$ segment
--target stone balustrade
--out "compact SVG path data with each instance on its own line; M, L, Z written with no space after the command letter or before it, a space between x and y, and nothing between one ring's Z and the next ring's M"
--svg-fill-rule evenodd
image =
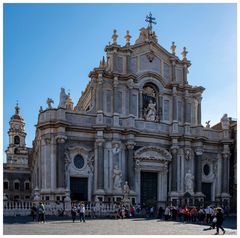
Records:
M31 214L31 207L33 206L33 202L31 201L4 201L4 208L3 215L6 216L27 216ZM117 208L117 205L114 203L104 203L98 202L96 203L87 203L86 206L86 216L91 216L92 212L94 211L96 217L102 217L113 216L113 215ZM65 207L63 202L47 201L44 202L45 206L45 214L48 215L52 215L57 216L63 213L63 210L65 215L70 215L70 211L65 211Z
M67 112L62 109L50 109L52 110L47 110L41 113L40 117L39 122L44 124L49 122L53 123L54 121L58 122L59 121L67 121L68 124L76 126L88 126L90 127L96 124L96 115L90 114L86 112ZM164 122L156 122L146 121L141 119L135 118L132 114L132 117L126 116L124 117L118 116L119 126L129 128L127 127L135 128L142 131L163 133L167 135L172 133L172 124ZM191 127L189 123L189 130L187 134L193 136L201 137L205 137L212 140L219 140L223 138L222 132L217 131L211 128L209 129L201 127L203 126ZM114 127L114 118L108 115L108 116L103 114L103 124L107 126ZM178 134L186 134L186 128L182 125L178 125Z

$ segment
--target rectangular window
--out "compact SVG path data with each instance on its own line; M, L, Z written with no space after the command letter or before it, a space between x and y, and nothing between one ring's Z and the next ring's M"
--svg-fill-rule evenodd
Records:
M29 183L25 183L25 190L29 190L30 188L30 184Z
M191 103L187 103L186 114L186 122L191 123Z
M170 79L170 66L168 64L164 63L164 77L168 82Z
M117 99L116 106L117 104L117 109L116 109L118 113L122 114L122 92L118 91L117 94Z
M164 109L163 116L163 120L169 121L169 100L164 100Z
M111 107L112 109L111 91L107 91L106 94L106 110L109 114L110 113L112 112Z
M184 82L183 81L183 72L182 68L180 68L176 67L176 81L180 83Z
M137 116L137 95L132 95L131 99L132 101L131 106L132 104L132 114L136 116Z
M4 182L4 190L8 190L9 189L8 182Z
M19 182L15 182L14 184L14 188L15 190L19 190L20 186Z
M178 101L177 110L177 117L179 122L182 122L182 102L180 101Z

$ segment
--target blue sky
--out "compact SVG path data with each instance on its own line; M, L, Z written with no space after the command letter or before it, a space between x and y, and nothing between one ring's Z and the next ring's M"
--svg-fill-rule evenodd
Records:
M237 29L237 4L154 4L92 4L4 4L3 11L3 145L4 152L8 145L9 118L14 114L16 102L18 99L21 115L25 118L27 136L26 141L27 146L31 147L34 136L40 106L47 107L46 101L49 96L56 102L53 106L58 106L60 89L63 86L70 93L75 105L89 80L88 74L94 67L98 66L100 60L104 54L104 48L111 39L113 29L117 29L118 41L121 45L125 44L124 38L127 29L131 32L131 43L134 43L139 34L139 29L146 26L145 17L151 11L157 22L154 28L160 44L166 49L170 51L171 42L175 41L177 48L177 55L181 58L182 47L186 46L188 51L188 58L192 64L189 70L188 80L191 85L205 86L202 103L202 124L205 125L205 121L211 120L211 125L216 124L225 112L233 118L237 118L237 75L236 71L237 53L236 49Z

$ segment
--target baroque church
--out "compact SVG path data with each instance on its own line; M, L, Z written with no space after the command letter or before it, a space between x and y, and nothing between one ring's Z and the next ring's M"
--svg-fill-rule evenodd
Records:
M169 52L159 44L156 34L152 29L151 14L148 27L140 29L140 35L132 45L129 30L125 36L126 42L124 46L119 45L117 31L113 31L112 42L104 48L106 56L101 60L99 66L93 69L89 74L90 81L74 108L70 94L66 94L63 87L60 91L59 104L54 108L52 99L48 97L46 109L40 108L30 162L32 195L33 199L69 201L95 201L112 202L121 201L123 194L123 185L128 184L130 189L129 198L132 203L145 203L152 201L163 207L167 204L178 205L203 205L207 203L230 205L230 173L236 172L230 168L231 163L232 149L235 143L231 131L232 120L225 113L217 127L210 127L209 123L204 127L201 121L201 106L202 94L205 89L200 86L193 86L189 84L188 73L191 63L187 57L187 51L184 46L180 59L176 54L176 46L173 41Z

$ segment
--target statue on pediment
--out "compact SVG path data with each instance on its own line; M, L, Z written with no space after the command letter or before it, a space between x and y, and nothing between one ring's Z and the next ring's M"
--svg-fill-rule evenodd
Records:
M221 117L221 121L222 129L226 130L224 129L229 129L229 123L230 125L229 120L229 119L227 115L228 114L224 114L222 118Z
M66 101L68 97L69 96L65 93L65 89L63 88L61 88L60 96L59 105L58 107L65 108L66 106Z

